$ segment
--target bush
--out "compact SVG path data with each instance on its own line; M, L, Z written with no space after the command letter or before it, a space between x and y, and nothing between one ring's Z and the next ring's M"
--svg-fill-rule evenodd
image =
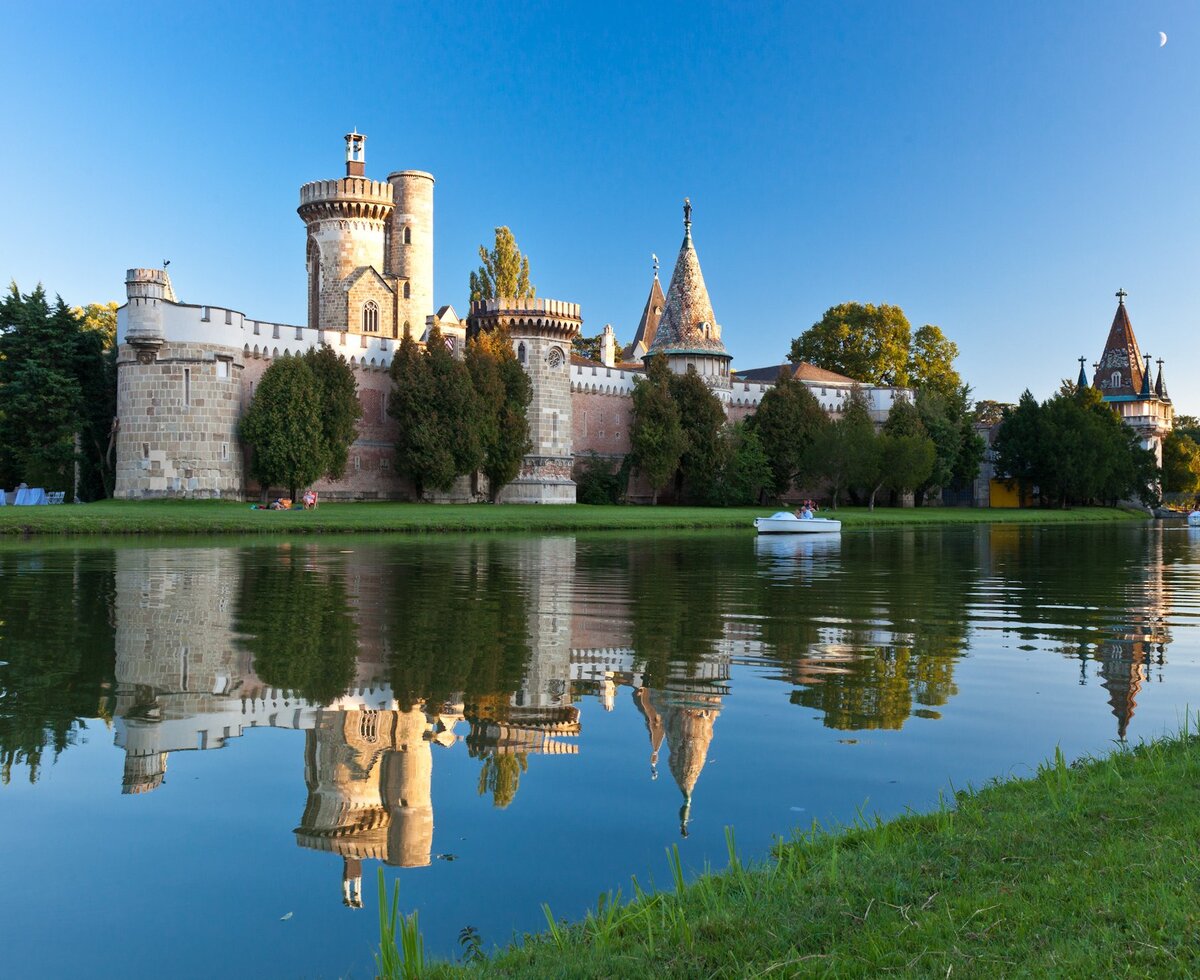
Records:
M577 486L576 497L578 503L600 505L622 503L628 481L629 469L628 457L624 458L619 466L614 467L612 461L601 457L594 451L588 451L580 462L575 480Z

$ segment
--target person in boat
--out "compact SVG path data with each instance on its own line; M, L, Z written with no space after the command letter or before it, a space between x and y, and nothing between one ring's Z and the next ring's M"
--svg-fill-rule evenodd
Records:
M800 516L802 520L814 520L814 514L811 508L806 504L802 510Z

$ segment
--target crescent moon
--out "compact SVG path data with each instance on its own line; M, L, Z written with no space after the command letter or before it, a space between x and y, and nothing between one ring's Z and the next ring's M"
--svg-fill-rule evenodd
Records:
M1165 46L1168 39L1167 34L1163 32L1159 32L1160 42L1160 47Z

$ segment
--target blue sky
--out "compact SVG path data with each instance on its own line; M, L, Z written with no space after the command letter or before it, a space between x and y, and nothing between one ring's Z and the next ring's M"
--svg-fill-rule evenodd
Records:
M735 368L782 361L792 340L837 302L899 303L914 324L937 323L962 348L958 366L979 397L1013 401L1026 386L1041 398L1100 354L1121 286L1143 349L1163 357L1177 410L1200 415L1200 192L1200 2L892 2L336 4L13 2L0 14L9 43L0 66L0 181L7 190L0 229L0 274L27 289L40 280L71 303L122 298L124 268L169 260L177 292L184 301L231 306L257 318L299 323L305 316L303 227L295 213L300 183L342 174L344 132L368 133L367 171L379 180L393 169L426 169L436 174L435 300L463 310L476 248L498 224L510 224L531 263L539 295L580 302L588 334L612 322L622 342L631 338L649 286L652 251L669 275L681 238L681 200L692 198L695 241Z

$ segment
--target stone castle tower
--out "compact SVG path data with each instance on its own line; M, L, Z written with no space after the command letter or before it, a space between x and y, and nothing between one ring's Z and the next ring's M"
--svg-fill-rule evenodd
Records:
M307 227L308 328L322 332L333 331L397 338L415 332L419 340L427 317L433 313L433 176L421 171L391 172L384 183L365 177L365 136L354 132L346 135L346 175L339 179L303 184L298 212Z
M241 405L241 377L244 366L243 351L225 341L209 307L187 307L178 303L164 264L164 269L131 269L127 271L124 333L118 356L116 465L114 497L172 496L217 497L240 494L243 487L243 460L238 434ZM176 340L170 328L179 311L200 313L200 329ZM217 311L226 326L232 322L231 311Z
M529 374L533 389L533 397L528 413L532 449L524 458L519 475L501 491L500 502L543 503L574 503L576 488L571 476L573 462L571 386L571 343L583 324L578 304L539 298L500 298L472 302L468 327L472 333L506 327L512 340L518 360Z

